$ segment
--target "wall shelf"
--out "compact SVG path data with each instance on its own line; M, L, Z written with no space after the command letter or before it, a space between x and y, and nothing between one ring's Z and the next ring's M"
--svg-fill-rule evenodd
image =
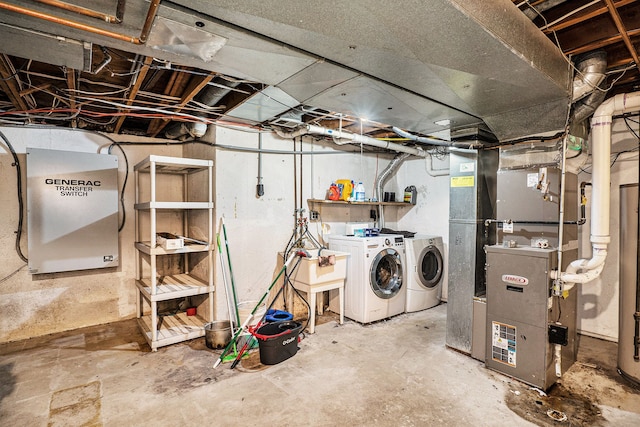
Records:
M339 205L362 206L377 206L381 205L384 206L407 207L411 207L416 206L410 203L400 202L384 202L370 201L360 202L339 200L337 201L321 199L308 199L307 201L310 206L314 204L325 205Z
M136 300L138 324L152 350L156 351L159 347L205 336L204 325L213 319L213 206L212 193L213 171L213 161L209 160L180 158L151 155L134 166L136 194L135 203L136 247ZM172 230L176 234L188 237L189 229L204 230L205 236L198 236L198 242L186 240L183 248L175 249L164 249L157 241L157 225ZM159 311L163 304L181 307L179 300L189 299L198 296L196 315L188 316L182 310L167 316ZM157 179L160 174L169 175L171 189L182 188L168 198L177 200L158 200L158 188L166 188L158 184ZM168 219L158 214L163 211L170 211L175 213ZM141 182L141 174L147 174L146 181ZM171 263L175 258L180 261Z

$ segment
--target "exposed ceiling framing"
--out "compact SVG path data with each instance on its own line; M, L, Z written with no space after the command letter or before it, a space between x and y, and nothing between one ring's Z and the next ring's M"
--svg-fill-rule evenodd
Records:
M509 127L520 130L521 120L512 111L518 111L500 91L513 85L512 94L520 94L528 113L542 129L551 116L563 116L564 89L542 84L547 97L537 100L517 83L518 76L531 71L512 61L509 52L498 54L492 61L510 64L500 69L481 68L484 60L491 64L493 51L473 53L466 64L458 49L472 39L436 38L428 7L402 16L372 2L337 2L330 7L316 2L309 5L308 23L288 2L263 1L252 10L230 1L175 0L171 2L132 0L72 0L65 2L54 0L0 0L0 35L6 42L0 48L0 124L48 124L116 133L163 137L169 123L176 121L235 124L265 129L278 125L285 128L307 123L383 138L393 137L392 125L419 135L449 139L458 134L480 137L494 133L502 140L510 138ZM561 1L555 0L502 0L485 4L479 1L438 0L439 19L454 17L454 21L441 24L463 37L474 23L515 51L529 52L545 44L535 33L556 45L569 61L595 50L607 51L607 96L640 89L638 46L640 42L640 6L636 0ZM378 109L373 121L362 122L362 116L354 114L364 105L373 105ZM203 92L220 89L214 104L202 103ZM557 59L543 58L532 80L549 72L543 67ZM530 26L523 35L514 31L512 40L507 40L510 31ZM503 34L497 23L501 19L511 24ZM313 13L329 10L335 14L327 18ZM274 116L263 122L261 114L272 111ZM556 87L565 84L561 76L554 79ZM492 20L501 9L511 11ZM425 21L424 30L413 23ZM408 29L398 26L405 19ZM448 120L451 125L433 125ZM539 59L532 53L531 64Z

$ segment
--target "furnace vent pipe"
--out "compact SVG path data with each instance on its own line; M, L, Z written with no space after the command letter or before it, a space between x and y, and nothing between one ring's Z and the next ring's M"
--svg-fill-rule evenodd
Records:
M307 125L291 132L284 132L279 129L274 129L277 135L286 139L292 139L299 136L310 134L332 137L338 145L340 140L346 140L345 143L362 144L408 154L420 157L425 157L430 154L420 148L409 147L399 144L387 141L380 140L363 135L344 132L340 130L331 129L313 125Z
M604 100L606 95L606 89L603 87L606 80L607 55L605 51L596 51L587 55L576 63L576 75L573 82L573 109L571 121L577 124L588 118Z
M186 137L199 138L205 135L207 128L207 124L200 122L179 122L169 127L165 132L165 137L169 139L183 139Z
M404 153L396 155L382 172L377 176L375 183L375 191L379 206L379 229L385 228L384 207L382 204L383 200L383 187L386 182L398 169L404 161L406 159L411 155L407 153Z
M565 272L553 272L552 278L561 280L568 285L565 289L572 287L574 283L587 283L598 277L602 271L607 254L607 247L610 240L610 166L612 117L617 114L640 111L640 91L628 94L620 94L608 99L599 106L595 112L591 122L592 134L592 155L593 159L592 174L591 233L590 239L593 250L591 259L579 259L572 262ZM577 272L583 270L582 274Z

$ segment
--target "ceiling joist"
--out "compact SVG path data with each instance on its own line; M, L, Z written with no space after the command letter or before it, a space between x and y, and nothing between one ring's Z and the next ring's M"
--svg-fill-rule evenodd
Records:
M29 109L20 95L20 88L17 82L18 74L15 70L8 56L4 54L0 54L0 75L2 78L0 81L1 86L16 110L21 111L25 111Z

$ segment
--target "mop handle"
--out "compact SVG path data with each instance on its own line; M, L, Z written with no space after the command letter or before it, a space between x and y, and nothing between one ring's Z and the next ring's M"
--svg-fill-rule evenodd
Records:
M232 331L235 331L235 326L239 327L239 321L236 320L236 309L233 308L233 304L231 300L232 299L228 285L226 275L224 261L224 257L222 251L220 240L220 234L218 233L216 234L217 246L219 255L220 263L220 268L225 291L230 324L232 328Z
M222 353L218 359L214 364L213 368L215 369L222 361L232 346L236 344L237 339L244 330L249 322L252 318L264 299L267 297L270 291L280 278L290 262L291 262L296 255L294 252L285 263L282 268L265 293L256 306L225 348Z
M229 246L224 217L222 215L221 219L224 239L229 269L229 272L234 303L236 307L236 320L239 325L240 321L238 310L237 311L238 304L235 286L235 283L230 254Z

